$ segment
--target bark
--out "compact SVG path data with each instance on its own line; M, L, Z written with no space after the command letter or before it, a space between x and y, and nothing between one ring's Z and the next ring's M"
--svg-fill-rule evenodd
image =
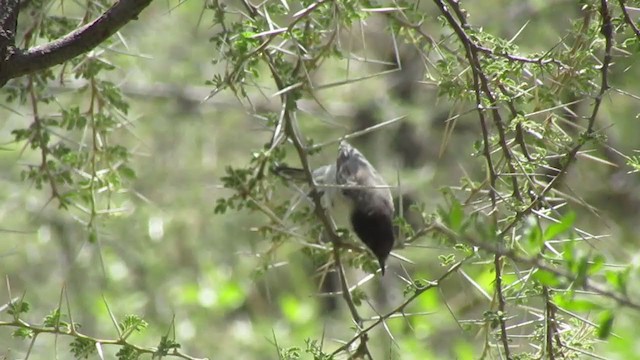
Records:
M17 21L19 10L19 0L0 0L0 73L1 75L4 70L5 62L15 51L15 34L17 26ZM3 77L0 75L0 80Z

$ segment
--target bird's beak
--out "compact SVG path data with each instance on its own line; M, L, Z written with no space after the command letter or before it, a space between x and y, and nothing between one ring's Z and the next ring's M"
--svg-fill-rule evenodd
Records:
M382 258L378 258L379 263L381 271L381 275L384 276L385 274L385 263L383 259Z

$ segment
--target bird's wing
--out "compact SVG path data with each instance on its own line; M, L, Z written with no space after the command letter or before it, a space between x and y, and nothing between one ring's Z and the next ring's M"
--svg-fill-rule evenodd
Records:
M331 164L332 165L325 165L315 169L312 172L312 176L315 182L319 184L328 184L335 183L335 165ZM306 182L305 171L301 168L297 168L286 166L276 166L273 170L275 174L287 179L299 182Z
M394 210L391 192L386 183L377 171L359 151L346 142L342 141L340 145L336 165L336 183L342 185L354 186L354 189L343 189L342 193L367 211L381 211L392 214Z
M318 184L325 184L330 185L336 183L336 167L333 163L329 165L325 165L313 170L312 174L314 181Z
M312 175L314 181L318 186L317 190L321 194L323 207L327 209L332 208L337 200L336 197L341 195L336 187L323 187L322 185L336 185L336 164L332 164L322 166L313 170ZM284 166L280 166L274 169L275 173L285 178L295 182L303 183L306 190L306 177L303 169ZM309 198L308 190L303 193L305 197Z

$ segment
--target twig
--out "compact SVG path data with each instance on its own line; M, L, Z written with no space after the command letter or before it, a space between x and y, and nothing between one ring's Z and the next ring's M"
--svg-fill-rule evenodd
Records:
M558 277L566 279L572 282L578 280L578 276L550 265L542 259L537 257L530 258L517 254L514 250L501 248L493 244L486 241L482 241L474 237L464 234L459 234L440 223L435 223L431 225L431 229L457 242L464 242L480 248L490 253L507 257L516 262L548 272ZM583 279L585 280L580 279L583 287L609 299L613 300L620 305L631 308L636 310L640 310L640 303L631 300L623 294L610 290L603 285L587 278Z
M593 135L593 130L596 118L598 112L604 95L610 87L608 81L608 72L612 59L611 51L613 44L613 27L611 15L608 6L607 0L601 0L600 12L602 19L601 33L605 38L605 52L603 62L601 68L601 83L600 90L597 96L596 95L593 111L590 117L586 133L587 137Z
M45 333L54 334L60 336L67 336L102 344L103 345L128 346L134 349L140 353L151 354L155 354L158 349L152 348L147 348L132 344L123 339L101 339L92 337L81 333L70 327L68 331L61 327L50 327L38 326L28 323L20 319L12 321L0 321L0 327L15 327L32 331L34 334L34 338L41 333ZM183 353L176 349L174 349L167 354L170 356L190 360L204 360L207 358L197 358Z
M525 210L516 213L512 221L503 228L499 236L501 237L507 234L513 227L517 225L522 218L527 215L543 201L547 193L553 189L564 177L567 173L570 166L575 160L579 151L589 139L593 136L595 121L604 95L610 87L608 81L608 72L612 59L611 53L613 41L613 26L611 22L611 17L606 0L601 0L601 6L600 11L602 18L601 32L605 38L605 53L601 69L601 85L598 94L595 98L594 108L590 117L584 137L579 138L575 145L566 154L562 162L564 165L541 192L535 198Z
M326 209L322 206L321 195L313 179L308 159L308 155L303 144L295 130L293 115L291 114L293 103L286 93L281 95L282 100L284 104L288 104L284 113L285 127L285 131L287 135L292 141L295 147L308 183L311 189L310 194L314 203L315 213L321 221L328 236L333 245L333 257L340 274L342 293L344 299L348 306L352 316L359 328L362 326L362 320L353 302L346 280L341 262L339 250L341 241L337 233L333 223L326 212ZM268 64L270 68L278 89L282 89L285 85L282 81L269 56L269 60Z
M327 146L333 144L340 142L342 140L346 140L361 136L371 132L377 130L401 120L405 119L408 115L402 115L383 122L349 134L337 139L318 144L315 144L309 148L310 152Z
M625 21L632 29L638 39L640 39L640 30L636 25L634 21L631 18L626 8L626 5L625 0L618 0L623 16Z
M363 323L362 317L359 314L349 290L340 256L340 248L341 240L337 233L333 222L322 205L321 196L313 179L308 159L308 153L303 144L301 138L297 132L293 112L295 109L295 100L290 96L290 92L281 92L279 95L284 108L282 114L285 127L285 132L292 141L297 152L308 183L311 189L310 195L314 203L314 210L317 216L323 224L325 231L333 245L333 257L340 276L341 293L349 309L352 318L360 330ZM281 77L274 60L270 54L266 53L264 57L279 92L290 86ZM292 83L300 74L302 58L299 58L297 65L289 75ZM257 10L245 1L242 2L252 18L259 16ZM368 352L365 341L360 345ZM294 22L300 21L303 17L298 17ZM308 16L310 9L303 14Z
M474 77L474 87L476 90L476 100L479 114L484 108L480 92L481 90L489 101L494 124L498 131L498 139L510 173L515 173L515 169L513 165L513 157L511 150L507 144L506 135L503 121L497 106L497 100L492 91L489 85L489 80L482 70L482 68L478 54L479 50L479 46L467 35L465 31L469 26L466 22L463 12L460 8L458 1L454 1L448 0L450 7L454 9L460 20L460 24L457 23L444 4L441 0L434 0L440 8L441 11L465 47L466 52ZM522 202L518 181L516 176L511 176L512 185L514 197ZM495 190L495 181L490 181L491 187ZM492 198L493 202L496 199Z
M339 353L348 349L353 343L379 325L396 314L404 312L404 309L423 293L429 290L437 287L447 278L454 273L467 261L476 254L472 254L452 266L436 280L421 288L416 289L416 292L407 299L401 304L387 313L377 318L375 322L366 328L365 328L358 334L333 352L330 356L334 356Z
M28 79L28 88L33 115L34 131L30 139L30 142L37 141L39 149L40 149L41 161L40 169L45 173L52 192L50 200L56 198L62 203L61 195L58 190L55 177L54 177L48 164L48 159L49 151L48 144L43 140L48 137L44 135L47 130L41 120L38 111L38 101L34 85L34 76L30 75ZM33 138L37 136L37 140Z
M494 256L495 284L495 292L498 302L498 317L500 328L500 337L505 353L506 359L511 359L510 351L505 320L506 316L506 305L503 292L502 281L502 263L500 254L496 253Z
M546 352L549 360L555 360L554 338L557 340L559 349L562 349L562 344L559 335L557 325L557 321L555 317L555 305L551 300L548 286L543 286L543 298L545 302L545 340Z

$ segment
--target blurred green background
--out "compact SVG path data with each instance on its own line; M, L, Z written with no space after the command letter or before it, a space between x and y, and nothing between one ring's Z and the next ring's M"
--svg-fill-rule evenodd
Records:
M271 137L264 120L226 91L202 102L212 89L203 84L223 68L210 62L217 55L211 42L210 15L202 16L202 2L155 2L121 32L129 47L107 50L106 57L118 68L109 75L130 99L129 123L113 133L113 139L131 149L137 178L125 193L113 194L113 214L98 217L98 243L92 243L78 210L59 211L46 190L39 190L19 178L25 164L37 163L40 154L12 141L11 130L29 124L29 109L0 104L0 272L8 285L0 286L0 303L23 295L33 308L27 317L36 322L60 304L62 288L68 293L73 320L82 323L82 332L101 338L117 337L106 304L115 315L139 314L151 325L144 334L131 337L136 344L155 347L158 336L173 332L186 354L214 359L278 359L277 347L303 346L306 339L323 339L327 350L338 346L334 340L352 336L348 314L340 298L321 297L313 267L294 242L280 247L273 258L261 257L269 247L252 228L265 219L243 211L214 215L215 200L231 194L219 184L226 165L240 166ZM409 200L425 202L427 212L436 210L442 186L456 186L462 175L482 173L482 162L470 156L480 132L470 105L452 104L436 97L437 88L423 80L421 61L409 45L401 47L404 70L317 92L328 113L308 98L300 102L299 120L306 135L321 143L405 114L404 119L353 141L391 184L400 183ZM481 353L482 336L458 323L479 318L488 301L459 273L448 279L438 291L426 292L410 308L416 315L387 321L393 340L381 329L372 334L376 359L475 359ZM589 161L577 164L567 182L570 191L583 197L599 210L579 213L578 227L595 234L610 234L591 246L613 263L637 262L637 217L640 201L636 175L623 168ZM522 51L542 51L553 47L571 26L571 19L579 17L579 6L573 1L492 1L465 2L471 22L498 36L509 39L515 35ZM631 155L638 145L640 101L614 92L604 101L598 122L617 149ZM363 29L366 43L362 43L358 25L344 41L353 43L354 55L393 62L392 41L382 17L372 15ZM365 315L388 311L402 302L404 283L400 276L400 260L392 259L390 276L372 280L364 287L375 306L363 305ZM639 314L617 317L614 335L608 342L594 345L593 352L610 359L636 359L640 351L634 332ZM444 271L437 256L451 252L430 238L397 252L415 263L404 266L417 278L435 279ZM328 83L385 71L389 66L360 61L327 62L315 81ZM68 339L42 335L36 341L29 359L66 359ZM619 59L613 79L618 88L638 94L638 55ZM22 359L30 341L11 338L12 328L0 327L0 359ZM272 85L253 94L255 113L279 109ZM51 90L61 104L83 104L83 96L52 85ZM445 119L463 113L453 134L444 145ZM492 288L493 273L475 272L472 277L488 292ZM332 158L334 149L330 146L311 160L317 166ZM350 283L354 283L365 274L350 272ZM266 272L256 271L268 262L274 265ZM426 12L436 10L430 5L424 6Z

